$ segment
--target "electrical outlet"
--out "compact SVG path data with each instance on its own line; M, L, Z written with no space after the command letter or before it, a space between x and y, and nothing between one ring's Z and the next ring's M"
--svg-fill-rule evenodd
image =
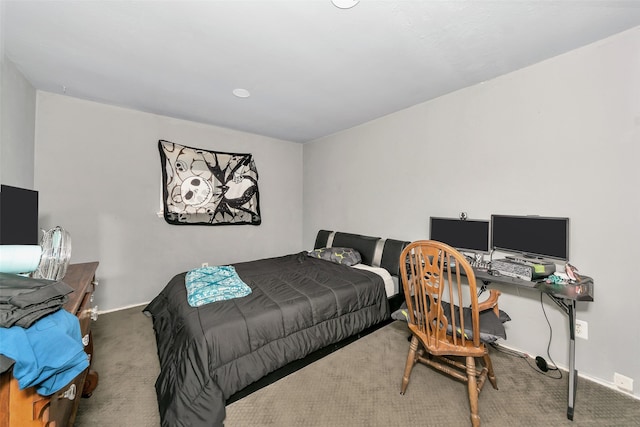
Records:
M617 387L622 390L629 392L633 392L633 379L617 373L614 373L614 382Z
M207 267L209 266L208 262L203 262L201 266L202 267Z
M575 336L583 339L588 340L588 323L585 321L580 320L576 320L575 325Z

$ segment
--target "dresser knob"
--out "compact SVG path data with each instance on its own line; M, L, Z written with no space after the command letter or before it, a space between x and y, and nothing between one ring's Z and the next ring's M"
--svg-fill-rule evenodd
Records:
M85 347L89 344L89 334L87 334L82 337L82 342Z
M91 313L90 316L93 321L96 321L98 318L98 307L97 305L92 308L94 309L91 309Z
M94 279L91 283L95 286L99 285L99 281L96 279Z
M76 396L76 386L75 384L71 384L71 386L62 394L58 396L61 398L66 398L70 400L74 400Z

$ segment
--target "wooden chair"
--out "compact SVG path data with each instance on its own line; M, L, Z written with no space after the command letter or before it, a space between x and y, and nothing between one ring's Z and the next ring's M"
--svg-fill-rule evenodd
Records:
M497 301L500 293L492 289L488 299L480 304L478 300L475 275L472 268L463 255L453 248L441 242L423 240L411 243L403 250L400 260L402 279L409 318L408 325L412 333L411 342L401 385L401 394L405 393L413 367L418 362L428 365L467 383L472 426L479 426L478 397L487 377L496 390L497 384L491 361L485 344L481 341L479 312L491 309L498 315ZM450 310L452 301L455 310ZM461 311L459 307L470 307Z

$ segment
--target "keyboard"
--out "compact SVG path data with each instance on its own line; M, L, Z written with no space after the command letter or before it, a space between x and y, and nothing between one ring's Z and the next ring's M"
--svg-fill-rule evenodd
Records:
M472 260L474 261L470 261L471 267L475 269L483 270L487 271L491 269L491 263L488 261L480 261Z

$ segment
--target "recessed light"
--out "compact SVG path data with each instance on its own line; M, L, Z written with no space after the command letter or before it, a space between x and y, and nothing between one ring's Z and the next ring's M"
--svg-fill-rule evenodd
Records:
M359 0L331 0L332 4L336 7L342 9L348 9L353 7L359 3Z
M241 88L237 88L233 90L233 94L237 97L242 98L247 98L250 96L250 92L248 90Z

